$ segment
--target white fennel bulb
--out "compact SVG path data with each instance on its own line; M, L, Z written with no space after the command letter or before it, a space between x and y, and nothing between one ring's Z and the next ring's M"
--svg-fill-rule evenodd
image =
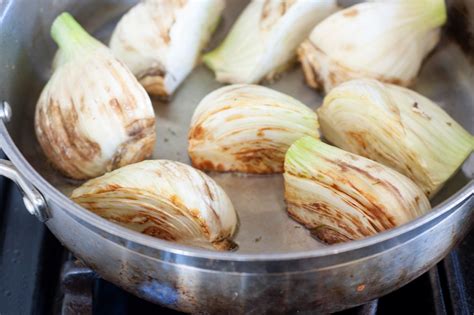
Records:
M391 167L406 175L417 183L429 197L432 197L457 170L471 153L474 147L474 137L461 126L441 108L429 99L409 89L368 79L361 79L344 83L333 89L324 99L323 106L317 109L322 131L326 139L341 148L369 158Z
M308 39L299 47L298 56L302 64L306 79L309 85L315 88L321 88L327 92L342 82L357 78L367 77L408 87L415 79L424 59L437 43L440 36L440 27L446 22L446 10L444 0L380 0L358 4L333 14L315 27Z
M314 26L325 17L336 10L336 2L332 0L252 0L239 17L220 46L205 55L203 59L207 66L213 70L219 82L234 83L257 83L263 79L272 80L276 75L287 67L295 55L297 46L307 37Z
M128 66L149 93L162 97L167 97L172 94L188 75L199 61L200 53L209 40L217 25L224 6L224 0L145 0L134 6L129 12L124 15L115 28L110 41L110 47L114 54Z
M92 37L66 12L57 17L51 28L52 37L60 47L53 74L44 88L36 105L35 122L36 135L45 155L60 172L69 177L77 179L86 179L95 177L122 166L140 161L151 155L155 141L155 117L151 101L146 92L133 75L123 64L116 59L107 47Z

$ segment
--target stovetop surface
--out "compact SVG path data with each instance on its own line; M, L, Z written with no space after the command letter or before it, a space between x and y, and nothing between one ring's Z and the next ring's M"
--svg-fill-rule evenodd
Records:
M28 214L23 204L18 189L8 181L0 178L0 315L21 314L61 314L64 302L64 292L60 277L63 264L70 259L70 255L46 228L34 217ZM342 312L341 314L461 314L474 315L474 273L470 270L474 263L474 233L470 233L462 243L444 260L428 272L404 287L363 308L357 308ZM93 277L90 283L92 302L91 308L93 314L180 314L144 301L97 277Z

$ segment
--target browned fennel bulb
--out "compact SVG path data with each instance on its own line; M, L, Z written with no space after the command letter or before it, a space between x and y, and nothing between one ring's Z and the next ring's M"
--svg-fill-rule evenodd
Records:
M43 151L55 168L68 177L76 179L86 179L95 177L122 166L143 160L151 154L155 141L155 116L149 96L130 71L112 55L108 48L92 37L66 12L56 18L51 27L51 35L60 48L59 58L55 60L55 70L42 92L36 106L35 123L36 134Z
M77 203L87 209L115 223L136 231L162 239L179 243L212 249L228 250L237 246L230 240L237 227L237 216L230 200L222 188L212 179L205 174L187 165L177 162L165 160L150 160L126 166L87 182L72 192L71 199Z
M381 164L331 146L311 137L303 137L295 142L287 152L285 162L285 197L290 217L306 226L317 238L329 244L359 239L390 229L405 223L427 212L431 209L429 201L418 186L405 176Z
M322 131L326 139L340 148L364 156L393 168L410 178L421 187L427 196L432 197L457 170L471 153L474 147L474 137L447 114L444 110L427 98L410 89L367 79L346 82L333 89L324 99L323 106L318 109L318 113Z
M195 111L190 125L188 153L194 166L202 170L231 171L250 173L282 173L285 154L290 145L297 139L305 135L319 137L318 126L318 120L315 112L294 98L266 87L255 85L242 84L225 86L210 93L200 102Z

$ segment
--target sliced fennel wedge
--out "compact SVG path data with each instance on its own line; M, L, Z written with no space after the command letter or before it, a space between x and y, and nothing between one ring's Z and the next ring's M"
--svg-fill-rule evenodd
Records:
M129 12L124 15L117 25L111 38L110 46L115 55L125 63L136 76L147 91L151 94L166 98L172 94L192 70L199 60L201 51L208 42L217 25L224 6L224 0L145 0L134 6Z
M212 179L205 174L187 165L177 162L165 160L154 160L141 162L124 167L87 182L72 192L71 199L87 209L107 219L130 229L162 239L179 243L212 249L227 250L236 247L231 238L237 227L237 216L230 200L222 188Z
M308 39L298 48L298 58L302 64L306 79L309 85L315 88L321 88L327 92L342 82L363 77L374 78L382 81L404 86L408 86L415 80L424 59L437 43L440 36L440 27L446 22L446 9L444 0L379 0L358 4L333 14L315 27Z
M336 10L335 0L253 0L248 5L235 23L225 39L218 48L204 55L203 59L207 66L215 72L216 78L219 82L234 83L257 83L264 78L270 80L287 67L294 57L297 46L306 38L313 27L325 17Z
M346 82L335 88L325 97L322 107L318 108L318 113L322 131L326 139L341 148L366 157L398 170L416 182L423 190L427 196L432 197L457 170L471 153L474 147L474 137L448 115L444 110L427 98L410 89L367 79Z
M289 146L297 139L305 135L319 137L318 127L318 120L315 112L294 98L274 90L261 86L256 85L238 84L220 88L207 95L199 104L194 113L190 127L188 151L193 165L199 169L221 171L232 171L248 173L282 173L285 153Z
M290 217L303 224L319 239L329 244L363 238L405 223L429 211L430 207L429 201L418 186L405 176L389 168L378 163L326 144L314 138L306 136L296 141L287 152L285 160L285 197Z

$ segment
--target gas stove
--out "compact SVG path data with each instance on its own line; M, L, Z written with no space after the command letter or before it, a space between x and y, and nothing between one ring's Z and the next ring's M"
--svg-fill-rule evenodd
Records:
M181 314L178 312L149 303L130 294L101 278L73 257L35 217L29 215L23 205L20 193L14 184L0 177L0 315L21 314L142 314ZM337 314L458 314L467 315L474 314L474 273L469 270L474 264L474 233L470 233L463 242L435 267L407 285L385 296L361 306Z

